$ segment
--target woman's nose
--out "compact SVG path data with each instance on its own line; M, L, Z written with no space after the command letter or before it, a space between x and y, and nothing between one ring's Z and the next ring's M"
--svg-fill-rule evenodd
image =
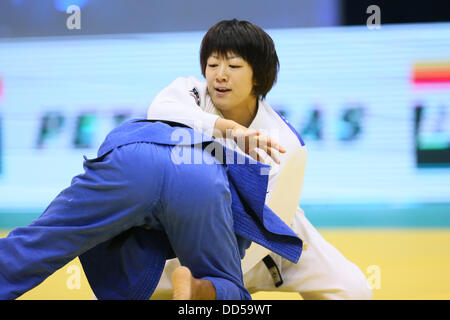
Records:
M218 70L216 76L218 81L223 81L227 80L227 74L226 67L223 63L222 65L219 65Z

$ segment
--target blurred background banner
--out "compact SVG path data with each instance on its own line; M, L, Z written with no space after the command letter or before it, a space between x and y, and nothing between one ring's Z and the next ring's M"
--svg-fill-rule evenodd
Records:
M126 119L145 117L147 108L157 93L177 77L194 75L200 78L199 51L201 39L208 28L221 19L246 19L263 27L274 39L281 65L278 81L267 97L268 103L285 116L302 136L309 149L301 205L318 226L400 226L405 225L450 226L450 23L444 13L435 15L449 6L442 5L423 11L422 20L416 18L422 8L410 1L396 21L394 11L402 9L386 2L362 2L355 6L346 1L228 1L225 7L206 1L139 1L139 5L131 1L72 0L58 1L5 0L0 3L0 227L10 227L24 223L39 215L56 195L70 183L72 177L82 172L83 155L93 157L108 132ZM381 14L378 28L367 7L377 3Z
M97 149L109 131L127 119L145 117L147 109L157 93L178 77L195 76L202 79L199 62L200 43L205 32L220 20L236 18L253 22L267 31L274 40L280 61L280 71L277 83L267 97L268 103L285 116L301 135L308 150L305 178L300 204L307 217L326 239L364 272L376 299L450 299L450 104L450 1L332 0L230 0L226 1L196 0L0 0L0 237L5 237L12 228L26 225L41 214L58 193L68 186L74 176L83 172L83 156L95 157ZM79 261L75 258L36 288L23 295L21 299L92 299L92 293ZM259 292L251 296L255 299L300 299L298 293L275 293ZM74 288L71 281L75 269L82 278Z

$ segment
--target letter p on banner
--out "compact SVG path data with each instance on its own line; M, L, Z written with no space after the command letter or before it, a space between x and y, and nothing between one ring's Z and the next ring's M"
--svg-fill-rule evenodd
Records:
M68 14L72 14L67 18L66 23L66 25L69 30L71 30L75 29L80 30L81 28L81 8L75 5L71 5L67 8L66 13Z

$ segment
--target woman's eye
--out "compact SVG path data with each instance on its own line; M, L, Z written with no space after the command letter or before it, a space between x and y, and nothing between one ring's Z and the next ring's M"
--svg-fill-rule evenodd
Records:
M231 68L240 68L241 66L234 65L230 65Z
M217 64L208 64L208 67L214 68L212 67L217 67Z

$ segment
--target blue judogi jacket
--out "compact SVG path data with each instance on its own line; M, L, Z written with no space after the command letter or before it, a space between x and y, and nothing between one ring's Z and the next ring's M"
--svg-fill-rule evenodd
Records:
M143 222L139 221L118 236L106 230L101 234L102 240L88 241L94 234L91 229L83 229L83 221L78 221L69 226L62 224L58 216L58 211L64 211L66 204L62 204L60 210L54 210L54 214L48 214L46 210L41 217L32 222L29 226L15 229L5 238L0 240L0 299L13 299L37 285L59 268L78 256L92 289L99 299L148 299L154 291L162 273L166 259L175 257L169 241L163 230L149 230L142 226ZM201 146L205 148L213 143L217 144L215 150L223 148L224 163L230 187L235 234L247 240L247 244L241 249L241 259L252 240L296 264L302 251L302 241L265 203L268 175L264 174L269 166L259 163L221 145L212 138L201 134L191 129L186 129L191 134L189 139L174 140L174 132L177 128L186 126L178 123L144 120L130 120L111 131L99 149L98 158L103 157L114 150L123 146L143 142L171 146L182 145ZM25 244L34 242L44 249L46 259L33 252L33 247ZM61 241L67 234L71 234L74 228L78 228L69 241ZM102 232L100 223L96 232ZM63 192L57 197L64 198Z

